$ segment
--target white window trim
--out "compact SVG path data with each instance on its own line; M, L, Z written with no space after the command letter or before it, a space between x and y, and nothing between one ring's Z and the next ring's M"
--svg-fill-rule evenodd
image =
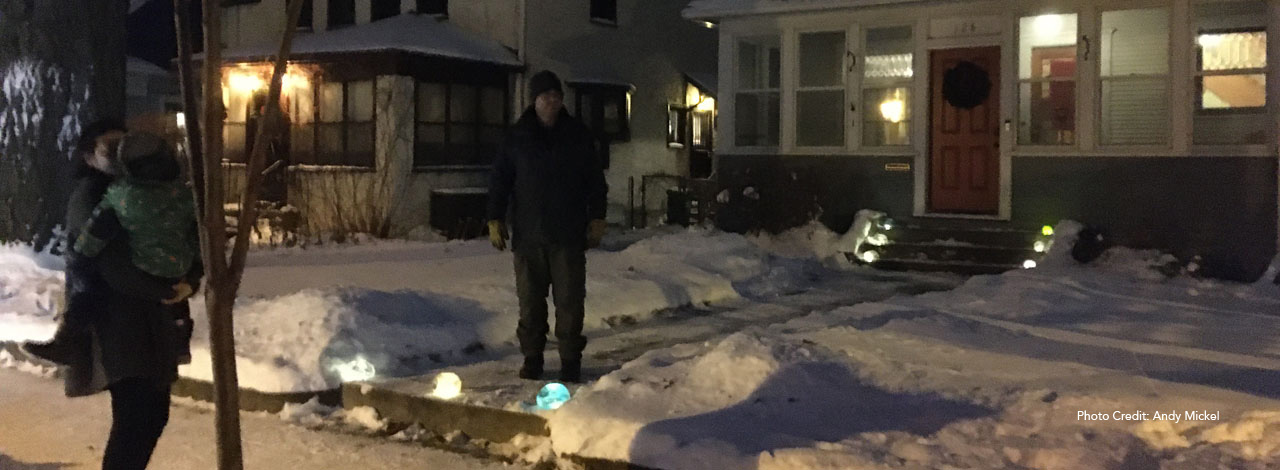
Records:
M1074 8L1065 9L1043 8L1020 9L1009 26L1013 36L1014 66L1011 74L1013 85L1010 96L1014 103L1010 119L1013 125L1010 132L1014 156L1048 154L1077 154L1081 153L1083 139L1082 132L1085 127L1086 116L1082 111L1086 86L1082 86L1087 66L1080 66L1086 63L1083 59L1084 51L1081 40L1086 13L1082 9ZM1073 14L1077 15L1076 48L1076 71L1073 78L1075 86L1075 102L1074 143L1067 145L1021 144L1022 135L1021 124L1024 117L1021 113L1022 98L1021 87L1025 80L1019 76L1022 64L1021 49L1021 19L1047 14ZM1041 80L1047 84L1051 80Z
M721 128L718 132L726 143L718 152L744 154L776 154L785 150L785 130L787 126L783 125L786 115L786 96L784 92L786 88L786 31L771 29L760 30L756 28L721 28L721 57L727 57L731 59L720 61L720 89L727 91L719 105L721 109L718 113L730 117L723 120ZM779 146L747 146L737 144L736 126L736 97L739 92L776 92L780 94L779 133ZM780 57L780 83L778 89L743 90L738 87L738 52L741 39L775 36L781 40Z
M850 116L850 76L847 52L854 50L850 48L850 31L855 28L851 25L841 27L824 27L818 26L789 29L787 33L788 40L783 40L782 61L783 76L782 81L783 90L789 90L783 98L781 123L783 127L784 147L789 154L849 154L850 122L856 117ZM803 91L839 91L844 91L844 104L841 109L846 119L842 122L844 137L842 145L822 146L802 146L797 142L798 134L796 127L799 125L797 95ZM843 76L839 85L831 86L801 88L799 81L799 38L804 33L841 32L845 34L845 44L846 54L842 54L841 67Z
M1186 29L1178 27L1178 23L1185 23L1186 16L1178 17L1179 10L1185 11L1186 0L1176 0L1172 5L1167 2L1134 2L1107 8L1099 8L1091 15L1092 23L1088 33L1091 51L1089 56L1087 85L1091 92L1091 98L1094 108L1090 116L1093 121L1089 128L1094 138L1091 146L1082 147L1085 151L1096 150L1119 156L1130 156L1134 154L1149 153L1182 155L1187 153L1183 144L1180 149L1178 143L1185 135L1179 136L1177 131L1185 129L1185 124L1179 124L1187 119L1190 110L1180 104L1186 96L1184 82L1188 79L1184 67L1180 67L1180 46L1177 40L1177 31ZM1102 17L1106 12L1152 9L1166 9L1169 15L1167 59L1167 72L1163 74L1150 74L1108 77L1112 79L1167 77L1168 89L1166 96L1170 103L1170 112L1166 122L1168 129L1168 139L1162 144L1139 145L1107 144L1102 141L1102 101L1103 77L1101 71L1102 60L1097 60L1102 51L1102 35L1101 31Z
M880 156L915 156L923 139L918 139L916 129L922 125L921 116L928 120L929 112L917 113L917 102L923 100L927 104L927 95L919 94L917 84L923 80L927 91L928 77L921 77L921 45L925 43L924 33L927 23L904 21L877 23L873 26L863 26L858 32L858 45L857 65L853 71L853 101L857 106L853 113L853 118L857 124L854 148L861 154ZM892 80L889 86L907 88L911 119L908 132L910 143L905 146L869 145L863 140L866 122L862 115L866 111L864 106L873 106L863 102L863 93L867 88L865 76L865 69L869 55L866 49L866 33L872 29L892 28L895 27L910 27L912 31L912 78L906 79Z

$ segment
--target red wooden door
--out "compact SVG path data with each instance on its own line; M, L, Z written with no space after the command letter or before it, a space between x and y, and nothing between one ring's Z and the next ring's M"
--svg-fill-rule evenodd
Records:
M1000 47L981 47L972 48L936 50L931 52L931 74L930 115L931 121L929 174L930 178L929 207L931 212L978 214L997 214L999 209L1000 179L999 119L1000 111ZM984 93L974 87L975 68L985 72L991 87L985 91L985 99L978 100ZM951 100L944 92L945 79L953 69L951 91ZM963 82L969 86L957 86L955 82Z

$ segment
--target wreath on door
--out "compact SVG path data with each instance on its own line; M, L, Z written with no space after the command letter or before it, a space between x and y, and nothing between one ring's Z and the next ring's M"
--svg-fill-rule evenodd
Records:
M970 109L978 106L985 102L990 95L992 83L988 72L979 66L969 61L961 61L945 72L942 86L943 98L953 106L962 109Z

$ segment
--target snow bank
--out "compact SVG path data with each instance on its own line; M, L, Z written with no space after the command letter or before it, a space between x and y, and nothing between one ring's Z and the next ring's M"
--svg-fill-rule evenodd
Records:
M63 296L63 275L64 263L60 256L34 252L30 246L7 244L0 246L0 326L0 341L44 340L52 337L55 330L55 317L62 310Z

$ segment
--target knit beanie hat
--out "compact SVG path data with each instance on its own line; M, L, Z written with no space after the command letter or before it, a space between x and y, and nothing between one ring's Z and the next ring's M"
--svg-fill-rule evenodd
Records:
M151 181L165 182L175 180L180 174L181 169L169 144L160 136L145 132L133 132L126 135L120 142L117 153L117 157L120 165L124 170L125 175L139 179Z
M545 92L553 90L562 93L563 91L559 78L552 72L548 70L544 70L532 76L529 83L530 98L535 100L540 95Z

